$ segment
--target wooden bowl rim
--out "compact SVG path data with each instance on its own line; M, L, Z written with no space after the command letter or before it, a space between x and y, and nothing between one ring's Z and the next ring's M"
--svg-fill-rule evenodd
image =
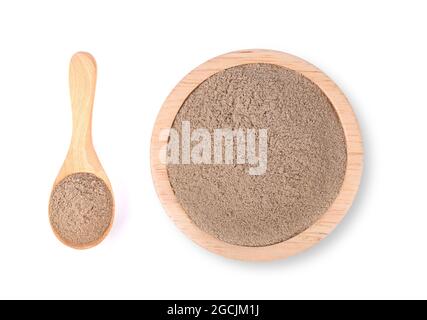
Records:
M338 224L346 214L354 199L359 186L363 168L363 149L361 136L357 120L350 104L345 96L335 83L324 73L316 67L302 59L289 54L277 51L256 49L232 52L216 57L202 64L192 71L180 81L167 98L160 110L153 129L151 144L151 168L154 185L161 202L167 213L179 228L191 239L199 245L217 254L234 259L254 261L262 261L287 258L311 247L327 236ZM159 153L166 142L159 140L161 130L171 128L176 115L186 99L201 83L214 74L226 69L236 66L251 63L264 63L275 64L296 71L312 81L324 92L335 109L340 120L345 134L347 150L347 165L343 183L336 199L330 207L319 220L306 230L292 238L276 244L260 247L249 247L230 244L218 239L202 230L195 225L178 202L173 191L168 178L166 164L161 163Z

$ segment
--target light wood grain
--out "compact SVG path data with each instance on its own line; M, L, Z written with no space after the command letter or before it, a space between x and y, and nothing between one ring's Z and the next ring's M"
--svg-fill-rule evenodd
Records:
M197 244L213 252L229 258L258 261L285 258L298 253L314 245L327 236L343 218L350 207L357 192L361 178L363 163L363 150L360 131L356 118L348 101L337 85L320 70L306 61L286 53L268 50L245 50L226 54L210 60L199 66L178 83L164 103L159 113L153 130L151 144L151 165L153 180L158 195L167 213L181 230ZM336 110L343 127L347 146L347 167L342 187L335 201L319 220L307 230L288 240L278 244L262 247L249 247L233 245L222 241L201 230L194 224L178 202L173 191L168 178L166 165L160 162L159 152L167 142L160 141L159 137L161 130L171 128L174 118L187 97L198 85L214 74L231 67L251 63L269 63L278 65L298 72L314 82L327 96Z
M111 193L113 195L111 184L99 160L93 145L92 138L92 116L96 85L97 71L96 61L89 53L79 52L72 56L70 64L69 77L69 84L72 112L72 138L66 158L56 179L53 188L66 177L74 173L84 172L93 174L100 178L105 182ZM109 228L106 230L102 237L90 243L77 245L68 242L61 238L59 234L52 228L55 234L60 241L69 246L78 249L86 249L94 246L100 243L110 231L113 221L111 221ZM113 218L114 216L114 196L113 198Z

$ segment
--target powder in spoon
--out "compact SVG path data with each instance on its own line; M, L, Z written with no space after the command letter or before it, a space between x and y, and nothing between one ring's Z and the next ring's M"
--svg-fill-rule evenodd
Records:
M55 231L64 241L73 245L82 245L89 244L101 238L107 230L111 222L113 215L113 198L111 193L104 181L93 174L89 173L76 173L66 177L55 186L51 194L49 211L50 221L52 226Z
M249 164L238 164L234 158L233 164L167 164L167 170L171 186L178 201L190 218L200 229L221 240L231 244L246 246L267 246L287 240L309 228L326 212L336 198L343 182L347 162L345 137L340 121L330 101L317 85L299 73L273 64L246 64L227 69L208 78L189 95L177 114L172 126L183 137L183 122L189 122L192 129L204 128L212 132L217 128L246 129L267 129L267 169L263 175L248 175Z

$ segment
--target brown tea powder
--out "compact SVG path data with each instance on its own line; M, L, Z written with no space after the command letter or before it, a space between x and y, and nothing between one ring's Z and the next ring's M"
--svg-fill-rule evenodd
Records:
M76 173L66 177L56 185L51 195L49 207L50 222L52 226L61 239L74 245L82 245L91 243L101 238L109 227L113 216L113 200L111 192L103 180L90 173Z
M265 174L256 176L248 174L249 164L168 164L167 169L170 182L177 199L192 221L201 229L219 239L228 243L245 246L266 246L284 241L306 230L323 215L336 198L343 182L346 166L346 146L344 133L337 115L329 100L316 84L300 74L282 67L270 64L248 64L234 67L213 75L192 92L180 109L172 125L182 136L181 123L189 120L192 129L205 128L211 132L218 128L229 128L268 129L268 165Z

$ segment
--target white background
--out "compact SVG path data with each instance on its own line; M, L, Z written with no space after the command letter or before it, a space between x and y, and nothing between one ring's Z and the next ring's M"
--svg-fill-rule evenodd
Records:
M74 1L1 1L0 9L0 298L292 298L427 298L426 200L427 194L426 94L427 90L426 1L219 1ZM287 260L270 263L247 263L229 260L210 253L192 243L174 225L163 211L152 184L149 161L150 134L158 111L169 92L184 75L204 61L222 53L249 48L277 49L297 55L315 64L333 78L348 96L360 121L366 154L364 175L359 194L347 217L331 236L309 251ZM65 156L70 138L71 118L68 85L68 64L72 53L82 50L91 52L98 61L98 83L94 113L94 144L114 187L117 206L117 219L109 237L98 247L85 251L75 251L60 244L50 230L47 212L50 189Z

